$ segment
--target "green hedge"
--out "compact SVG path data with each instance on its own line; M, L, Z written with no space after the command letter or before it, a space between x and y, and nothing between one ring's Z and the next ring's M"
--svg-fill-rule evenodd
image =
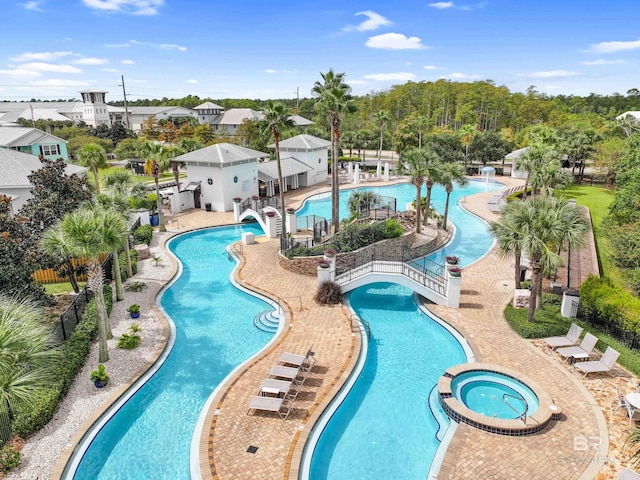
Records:
M82 368L89 353L91 345L97 334L97 312L95 301L91 300L87 306L82 318L74 332L60 348L60 356L51 364L51 378L56 380L53 385L39 394L36 400L30 408L16 410L12 425L12 430L15 435L25 438L42 428L52 417L59 400L67 393L78 373ZM109 315L112 307L112 286L106 285L103 290L107 311Z
M626 290L616 287L607 277L601 278L594 276L589 276L582 285L580 291L580 302L582 307L587 314L596 314L599 316L604 317L628 331L640 334L640 298L636 297Z
M145 244L150 245L152 239L153 231L153 227L150 225L142 225L135 230L134 235L134 242L136 245L141 244Z

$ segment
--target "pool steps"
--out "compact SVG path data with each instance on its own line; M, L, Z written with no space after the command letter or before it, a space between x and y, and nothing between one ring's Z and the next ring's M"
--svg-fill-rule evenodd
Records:
M277 332L279 324L280 319L277 310L273 309L265 309L254 317L253 323L259 330L264 331L269 333L273 333Z

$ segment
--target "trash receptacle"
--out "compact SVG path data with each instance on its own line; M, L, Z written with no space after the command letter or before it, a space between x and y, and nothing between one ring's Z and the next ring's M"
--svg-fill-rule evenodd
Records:
M211 212L212 211L211 204L212 203L205 203L205 209L207 212Z

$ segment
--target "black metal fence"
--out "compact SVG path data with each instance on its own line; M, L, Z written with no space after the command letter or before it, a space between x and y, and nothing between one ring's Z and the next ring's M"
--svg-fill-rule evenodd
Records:
M365 218L369 218L377 220L387 219L395 217L397 214L397 199L393 197L377 195L370 200L364 200L359 203L357 209L357 215L359 219Z
M599 315L597 311L586 308L580 305L577 310L577 318L592 326L598 330L613 337L628 347L636 350L640 349L640 337L637 333L627 330L619 323L611 320L610 318Z

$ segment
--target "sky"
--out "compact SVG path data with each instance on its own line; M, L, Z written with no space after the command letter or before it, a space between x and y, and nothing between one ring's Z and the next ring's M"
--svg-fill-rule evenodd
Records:
M523 93L530 85L549 95L625 94L630 88L640 88L640 11L636 0L481 0L423 1L409 0L333 1L105 0L0 0L0 100L78 98L81 89L107 90L107 101L123 100L122 75L128 100L196 95L202 98L251 98L256 99L310 97L314 82L330 69L343 73L356 96L387 89L397 84L445 79L456 81L488 80Z

